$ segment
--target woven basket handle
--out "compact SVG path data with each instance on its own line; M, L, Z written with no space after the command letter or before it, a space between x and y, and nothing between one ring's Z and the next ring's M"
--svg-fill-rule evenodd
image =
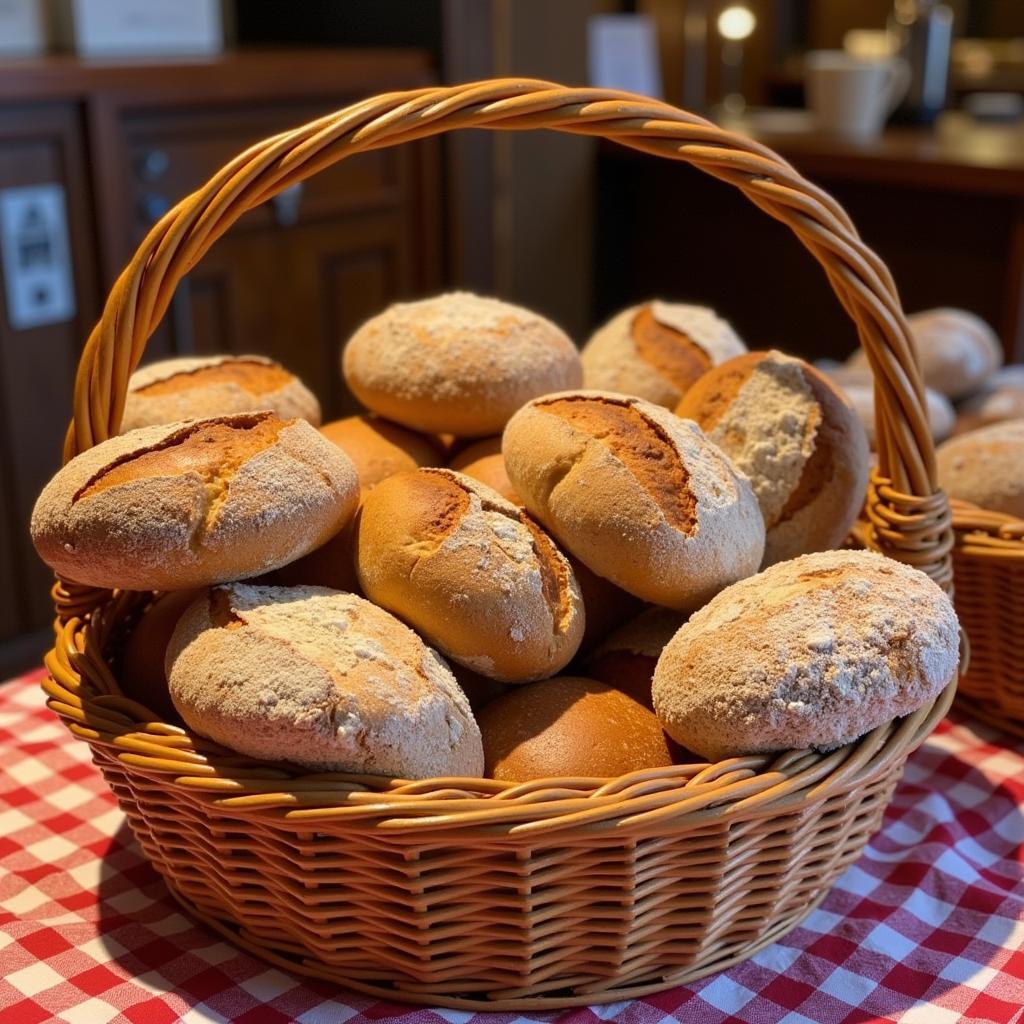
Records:
M855 323L875 379L879 465L872 477L867 504L867 544L924 570L949 588L952 537L948 504L935 485L934 452L925 410L923 386L908 328L892 278L882 261L862 242L841 206L768 148L664 103L610 90L565 87L541 81L506 79L380 95L259 143L230 162L204 186L180 202L155 225L116 282L83 351L76 378L74 412L64 448L65 461L118 432L129 378L140 359L147 341L165 313L178 282L243 213L346 156L462 128L552 129L569 133L601 136L638 150L686 162L740 189L755 205L789 226L822 266L841 304Z

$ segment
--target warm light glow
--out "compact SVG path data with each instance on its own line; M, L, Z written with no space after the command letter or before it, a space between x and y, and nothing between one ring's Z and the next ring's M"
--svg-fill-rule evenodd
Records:
M737 41L742 41L749 37L756 26L756 17L750 9L742 5L730 5L722 10L717 19L717 27L720 34L726 39Z

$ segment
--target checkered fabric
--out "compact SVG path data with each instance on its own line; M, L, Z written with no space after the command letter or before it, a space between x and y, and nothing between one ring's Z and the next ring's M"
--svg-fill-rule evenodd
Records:
M550 1014L484 1014L403 1007L289 975L232 947L184 915L133 842L124 819L91 762L86 744L76 741L44 706L36 675L0 685L0 1022L14 1024L56 1021L81 1024L233 1021L245 1024L399 1021L420 1024L510 1024L529 1021L622 1021L628 1024L860 1024L874 1020L910 1024L1024 1024L1024 748L1013 750L1010 738L960 720L949 721L911 758L882 831L803 925L744 964L689 986L628 1003Z

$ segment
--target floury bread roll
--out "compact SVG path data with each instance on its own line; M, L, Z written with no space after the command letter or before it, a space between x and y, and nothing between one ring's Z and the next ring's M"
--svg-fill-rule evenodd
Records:
M444 460L443 449L434 437L414 432L375 415L357 415L327 423L320 428L321 433L345 452L352 461L358 474L361 488L365 491L371 489L387 477L423 466L441 465Z
M509 502L519 505L521 502L508 477L501 451L501 437L497 436L477 442L460 451L449 463L449 468L479 481L497 492Z
M1024 419L1001 422L957 436L939 447L936 458L939 485L950 497L973 503L985 509L1024 518Z
M356 562L359 580L366 597L402 618L450 658L483 675L504 682L523 682L550 676L565 666L577 651L585 628L581 594L569 563L545 533L524 512L481 483L448 469L422 469L388 478L366 496L357 521Z
M53 477L39 497L32 515L31 534L40 557L60 575L85 585L141 590L177 590L242 578L273 570L311 551L332 536L353 516L358 502L358 481L351 461L304 420L283 420L268 411L142 428L104 442L74 458Z
M633 395L672 409L693 383L710 368L746 351L746 347L728 322L706 307L656 300L623 310L594 333L581 352L585 388Z
M480 733L465 697L445 663L411 630L386 612L356 596L321 588L275 588L238 583L216 588L190 606L178 623L167 652L167 671L173 700L185 722L197 732L243 754L256 758L289 761L314 770L343 771L408 778L482 775L483 763Z
M698 607L725 586L757 571L763 556L765 535L763 519L750 483L693 422L682 420L659 406L628 396L596 391L579 391L548 395L525 406L512 418L503 435L503 452L510 479L529 510L567 550L596 573L642 600L685 611Z
M980 388L1003 362L1002 348L994 331L983 319L968 311L952 308L936 308L908 316L907 321L915 341L925 384L951 399L963 397ZM868 364L865 352L861 349L855 352L848 362L851 367L866 368Z
M866 435L854 408L827 378L802 360L774 351L747 353L709 371L685 394L676 411L679 416L694 420L750 480L761 507L767 532L763 565L768 565L804 553L841 546L865 499L870 457Z
M774 566L727 589L692 616L667 645L658 662L653 681L654 708L665 729L677 742L711 760L807 747L828 751L854 740L883 723L912 712L936 697L953 678L958 667L959 635L957 618L947 595L923 573L870 551L830 551L806 555Z
M626 694L594 679L564 676L517 687L492 701L480 711L478 719L483 739L487 776L515 783L551 777L615 778L633 771L666 767L674 763L669 743L655 715Z
M321 412L317 399L299 379L276 362L260 356L239 356L187 357L161 361L138 369L130 378L120 433L141 427L242 412L271 410L283 419L302 418L315 425L320 424Z
M457 292L411 303L395 304L360 327L345 346L342 359L343 374L351 390L364 405L380 415L417 430L478 438L499 433L511 415L525 402L543 393L579 386L583 373L576 348L559 328L539 314L495 299Z

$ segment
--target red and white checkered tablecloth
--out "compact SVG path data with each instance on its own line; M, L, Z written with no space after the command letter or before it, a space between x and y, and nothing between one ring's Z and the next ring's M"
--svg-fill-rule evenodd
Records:
M230 1021L245 1024L401 1021L410 1024L509 1024L533 1021L724 1024L855 1024L892 1020L906 1024L1024 1024L1024 748L1013 750L1011 739L961 720L947 721L911 759L881 832L800 927L744 964L686 987L627 1003L554 1014L478 1014L384 1003L332 986L289 975L232 947L184 915L134 844L122 815L92 764L86 744L76 741L45 707L35 676L0 686L0 1022L11 1024L57 1021L82 1024Z

